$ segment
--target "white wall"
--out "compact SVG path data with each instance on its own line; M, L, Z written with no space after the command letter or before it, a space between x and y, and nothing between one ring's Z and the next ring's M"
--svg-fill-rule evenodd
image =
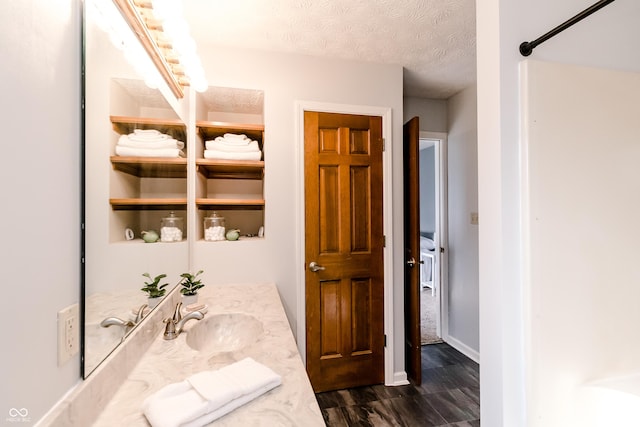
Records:
M528 358L527 377L531 383L529 425L549 427L569 425L585 412L579 401L580 387L588 381L627 374L637 370L640 357L640 342L637 338L640 312L637 308L640 300L640 272L637 261L640 256L640 228L636 226L640 202L637 196L640 180L640 122L640 73L627 73L528 60L523 74L523 162L524 290L527 315L525 319L526 354ZM586 418L578 423L584 426L593 425Z
M4 229L0 253L4 295L0 300L5 326L3 330L3 362L0 368L0 423L4 423L11 408L27 409L30 422L21 422L26 425L34 423L66 392L79 380L79 356L74 357L62 367L57 367L57 311L79 300L80 286L80 68L81 36L79 3L74 1L58 1L33 0L4 3L0 21L0 50L4 55L0 81L2 96L0 100L3 117L2 137L5 157L0 173L0 183L4 200L1 216Z
M524 376L525 370L521 239L519 123L522 115L519 102L518 64L522 60L517 47L524 40L533 40L593 3L582 0L544 0L533 2L526 0L477 0L478 113L480 246L480 287L481 407L483 424L494 426L519 426L527 424L527 383ZM536 48L531 58L625 70L640 71L640 57L634 54L640 34L637 18L640 14L640 2L618 1Z
M478 225L471 223L471 212L478 212L477 155L477 112L476 103L477 89L473 84L448 100L448 136L447 140L448 178L448 300L449 304L448 337L453 345L462 345L477 353L479 352L479 331L478 268Z
M420 130L434 132L447 132L447 100L419 98L411 97L406 97L403 99L404 117L404 123L416 116L420 118Z

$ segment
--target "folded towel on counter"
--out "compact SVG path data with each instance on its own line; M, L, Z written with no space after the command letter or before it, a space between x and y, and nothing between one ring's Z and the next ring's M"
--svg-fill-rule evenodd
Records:
M260 150L259 146L257 141L250 141L250 143L246 145L229 144L224 142L219 141L216 137L216 140L211 140L205 142L206 149L210 150L214 150L232 152L259 152Z
M160 149L152 148L140 148L128 147L116 145L115 150L116 155L121 156L146 157L156 157L171 158L186 157L183 151L177 148L164 148Z
M204 371L196 374L179 383L167 385L146 399L142 405L142 410L150 424L154 427L198 427L203 426L258 397L281 384L282 380L280 376L270 369L250 358L246 358L215 371Z
M209 159L239 160L254 160L256 161L261 160L262 155L262 151L254 152L231 152L215 150L204 150L204 158Z

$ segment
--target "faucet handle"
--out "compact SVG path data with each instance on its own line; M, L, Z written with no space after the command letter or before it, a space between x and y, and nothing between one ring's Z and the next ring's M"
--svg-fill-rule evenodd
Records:
M173 316L173 321L176 323L181 321L182 317L181 309L182 305L182 302L178 302L175 309Z
M135 320L135 324L139 323L144 317L144 313L147 308L148 308L148 304L143 304L138 310L136 314Z
M177 337L176 328L176 323L178 323L171 318L167 318L162 321L166 324L164 335L165 339L173 339Z

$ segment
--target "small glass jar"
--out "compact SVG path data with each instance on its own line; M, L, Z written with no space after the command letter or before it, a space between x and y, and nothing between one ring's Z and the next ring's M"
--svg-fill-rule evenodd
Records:
M168 217L162 218L161 223L160 237L161 242L178 242L182 241L183 237L183 218L176 216L174 212L171 212Z
M224 217L217 215L219 214L215 210L209 217L204 218L204 237L205 241L220 241L225 240L225 221Z

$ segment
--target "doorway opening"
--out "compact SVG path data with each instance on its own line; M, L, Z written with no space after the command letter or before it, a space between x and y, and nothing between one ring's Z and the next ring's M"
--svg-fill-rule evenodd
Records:
M446 172L445 153L446 133L420 132L419 137L419 189L420 234L419 257L420 269L419 273L420 291L420 325L421 345L435 344L443 342L443 326L446 310L443 274L446 270L443 266L446 252Z

